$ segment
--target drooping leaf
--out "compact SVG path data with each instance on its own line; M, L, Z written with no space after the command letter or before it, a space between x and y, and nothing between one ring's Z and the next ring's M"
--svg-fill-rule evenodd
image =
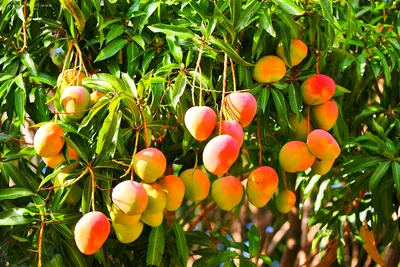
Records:
M165 242L164 231L164 227L165 226L161 225L157 227L153 227L150 233L149 238L149 243L147 251L146 263L147 265L160 266L162 260L162 256L164 252Z
M173 229L177 242L177 244L178 254L183 263L183 265L187 265L189 254L189 249L186 240L185 234L181 225L180 226L176 220L173 220Z
M259 250L260 246L260 235L257 228L253 223L252 226L250 228L248 236L249 242L249 253L251 259L257 255L258 255Z
M381 163L380 164L373 173L371 177L369 182L369 186L370 190L373 190L379 183L381 179L386 173L389 168L391 163L389 161L385 161Z
M128 41L127 39L119 38L114 40L105 46L99 53L94 62L96 62L104 60L113 56L124 48Z
M85 27L85 18L81 10L77 4L72 0L60 0L60 1L64 8L68 10L74 18L77 25L77 27L80 33L82 33Z

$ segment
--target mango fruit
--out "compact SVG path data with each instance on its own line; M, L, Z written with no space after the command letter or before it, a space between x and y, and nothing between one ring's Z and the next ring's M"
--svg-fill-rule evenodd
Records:
M66 162L67 161L62 151L55 156L50 158L44 157L42 159L45 163L48 166L54 169L55 169L60 165ZM67 156L69 161L77 161L79 158L78 154L71 147L67 146ZM79 164L78 162L75 162L66 167L62 170L65 173L69 173L73 171Z
M234 120L240 123L243 128L248 126L252 121L257 111L257 101L251 93L245 92L232 92L225 97L224 101L223 114L227 120Z
M301 63L302 60L307 56L308 48L306 44L300 40L298 39L292 39L291 42L290 46L290 50L291 66L295 66ZM277 48L276 54L283 60L286 66L290 66L284 54L284 50L282 42L280 42Z
M141 214L135 215L128 215L126 214L121 210L113 203L111 207L110 214L110 215L112 222L116 224L120 224L129 226L133 226L134 225L140 220Z
M335 160L321 160L317 158L311 168L314 173L320 175L324 175L329 172L333 165Z
M82 81L86 76L84 73L76 69L67 69L69 70L65 70L64 73L60 73L57 80L57 85L59 85L61 89L63 89L68 86L82 86Z
M78 200L81 200L83 191L81 187L76 183L71 186L71 188L68 193L67 197L64 202L70 205L74 205L80 201ZM68 177L69 173L61 172L59 173L58 173L54 180L54 184L55 190L56 192L59 188L63 188L63 184L67 183L66 178Z
M278 193L275 200L278 211L282 213L287 213L291 210L294 205L296 201L296 196L293 192L289 190L285 190Z
M62 118L68 121L78 121L82 119L85 115L87 109L89 108L91 99L88 90L81 86L69 86L65 87L61 95L60 101L62 105L63 109L66 114L63 114Z
M185 114L184 118L184 122L186 127L190 133L195 139L199 141L203 141L207 139L212 133L216 125L217 121L217 116L214 110L209 107L205 106L195 106L188 109Z
M321 74L317 74L305 80L302 84L300 88L302 94L303 100L305 104L314 105L318 105L323 103L327 101L332 98L334 94L336 89L336 85L332 78L328 76Z
M166 196L166 204L165 209L169 211L174 211L178 209L181 205L185 194L185 186L182 180L178 176L172 175L168 175L164 177L159 181L159 184L163 190Z
M182 180L184 184L185 188L185 197L189 200L194 202L204 200L208 196L210 189L210 181L206 173L201 170L197 168L195 169L188 169L182 172L179 176Z
M143 228L143 223L142 221L138 221L131 225L127 225L115 223L113 221L112 225L115 231L118 240L122 243L130 243L134 241L139 237L142 232Z
M311 109L311 115L312 121L316 128L323 129L321 130L329 131L335 124L339 114L338 107L336 103L332 100L328 100L328 101L323 103L319 105L312 106Z
M225 134L229 135L235 139L240 147L242 146L244 138L244 132L242 127L237 121L233 120L224 120L219 122L218 122L213 133L214 137L218 136L219 132L219 128L221 127L221 134Z
M261 166L251 172L248 178L247 183L246 191L247 197L250 203L259 208L264 207L269 201L272 197L278 186L279 179L277 174L275 170L268 166Z
M307 134L308 136L307 129L307 119L303 116L302 115L301 120L302 121L298 122L296 114L294 114L294 113L289 116L289 121L293 129L294 130L290 129L291 137L293 140L297 140L305 142L307 139ZM313 127L310 122L310 131L314 130L313 129Z
M140 214L144 212L148 204L148 195L143 185L135 181L126 180L126 181L121 182L113 189L112 196L113 203L121 210L128 215L136 215Z
M90 95L90 107L94 106L94 104L98 102L100 98L102 98L104 95L105 94L99 91L93 91Z
M163 212L155 213L150 213L144 212L141 217L141 221L146 224L153 227L157 227L161 225L164 217Z
M108 237L110 232L110 223L107 217L102 213L98 211L93 211L86 214L80 218L75 227L74 236L76 244L78 248L83 254L88 255L93 254L100 249Z
M149 183L155 182L158 178L162 176L165 171L167 162L165 155L161 151L156 148L149 147L140 151L134 155L133 165L135 173L141 178L144 182Z
M160 185L154 182L150 184L142 183L142 185L145 189L148 195L148 204L145 210L145 212L150 213L157 213L161 212L165 209L166 203L166 195Z
M224 134L219 136L215 137L208 142L203 151L203 163L206 169L210 172L216 175L220 175L226 173L230 168L239 156L240 148L237 142L232 136Z
M63 137L64 133L63 129L57 124L52 122L47 122L40 127L35 134L34 139L34 147L35 151L39 156L44 157L49 157L47 158L53 157L60 153L64 145L65 141Z
M227 176L225 177L219 178L212 183L211 192L212 197L218 207L222 210L229 211L239 204L243 196L244 192L240 179L232 176Z
M315 156L311 152L308 147L307 144L301 141L290 141L285 144L281 149L279 153L279 161L282 168L286 171L291 173L304 171L311 167L315 160Z
M335 139L331 134L326 131L320 129L316 129L309 134L307 138L307 145L312 154L316 157L323 160L334 160L339 156L341 151L339 145Z
M256 82L261 83L271 83L276 82L282 79L285 75L286 71L286 67L284 61L278 57L273 55L269 55L260 58L256 63L253 72L253 78Z

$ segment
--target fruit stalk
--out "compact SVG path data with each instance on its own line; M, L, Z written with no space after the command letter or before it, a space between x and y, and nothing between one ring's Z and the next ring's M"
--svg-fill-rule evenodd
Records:
M203 52L205 44L204 40L201 44L199 53L194 73L193 87L192 90L192 101L194 106L196 105L195 103L195 99L194 90L196 79L197 74L197 70L200 69L200 75L199 79L200 85L200 89L199 106L203 105L202 104L201 102L202 98L202 81L201 77L202 77L200 65Z
M261 135L260 124L259 122L260 116L257 121L257 137L259 152L259 166L262 166L262 152Z
M41 267L42 265L42 248L43 238L45 222L44 219L44 215L42 212L41 217L41 223L39 235L38 246L38 267Z
M231 69L232 73L233 85L233 89L235 93L236 91L236 80L234 66L233 60L230 58Z
M92 185L91 199L92 205L92 211L95 211L95 192L96 184L94 174L92 169L88 166L87 168L90 173Z
M227 65L228 57L226 53L225 52L224 61L223 79L223 84L222 89L223 89L222 93L221 106L219 116L219 120L222 121L222 117L224 105L225 95L226 89L227 83L226 85L227 75ZM219 135L221 135L222 129L222 123L220 123L219 126Z

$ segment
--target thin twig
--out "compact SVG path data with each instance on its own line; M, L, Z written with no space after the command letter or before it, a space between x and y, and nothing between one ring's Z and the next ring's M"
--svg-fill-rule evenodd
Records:
M226 81L227 79L227 65L228 57L226 53L225 52L224 61L223 79L223 83L222 90L223 88L222 94L221 105L219 117L220 122L219 127L219 135L221 135L222 129L222 117L224 106L225 97L225 93L227 85Z

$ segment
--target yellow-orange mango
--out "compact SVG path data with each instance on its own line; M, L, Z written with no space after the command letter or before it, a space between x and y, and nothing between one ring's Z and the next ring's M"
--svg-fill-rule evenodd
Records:
M269 55L261 58L256 62L253 72L253 77L256 82L261 83L271 83L276 82L282 79L285 75L286 71L286 67L284 61L278 57L273 55Z
M314 173L320 175L324 175L329 172L333 165L335 160L321 160L317 158L311 168Z
M339 156L341 151L339 145L335 139L331 134L324 130L316 129L309 134L307 138L307 145L312 154L318 158L324 160L334 160Z
M158 213L163 211L166 205L166 195L160 185L154 182L150 184L142 183L142 185L145 189L148 195L148 204L145 210L145 212L150 213Z
M82 189L79 185L75 183L71 187L65 200L66 203L70 205L74 205L79 202L80 199L81 201L82 195ZM54 184L55 190L56 192L59 188L63 188L63 185L70 181L66 181L66 177L67 178L69 174L64 172L59 172L61 173L58 173L54 180Z
M243 187L240 180L238 178L231 176L227 176L225 177L219 178L212 183L211 194L213 199L218 207L222 210L229 211L239 204L243 196Z
M90 107L91 107L96 103L98 102L100 98L105 94L99 91L93 91L90 95Z
M272 197L278 186L278 176L276 172L273 168L266 166L261 166L250 173L247 182L246 192L249 202L255 206L260 208L266 205Z
M235 139L229 135L224 134L216 137L210 140L205 147L203 151L203 162L206 169L210 172L216 175L220 175L226 173L237 159L239 155L240 149L239 145Z
M189 200L194 202L204 200L208 196L210 189L210 181L206 173L201 170L196 168L197 169L188 169L182 172L179 176L182 180L184 184L185 188L185 197Z
M78 70L74 69L70 69L66 70L58 76L57 83L60 87L62 89L63 89L68 86L82 86L82 81L86 76L84 73Z
M143 222L139 221L138 221L131 225L127 225L115 223L113 221L112 225L115 231L118 240L122 243L130 243L134 241L139 237L142 232L143 228Z
M181 205L185 194L185 186L183 182L178 176L172 175L168 175L166 176L160 180L159 184L162 188L166 196L166 204L165 209L169 211L174 211L178 209Z
M185 115L184 119L185 125L188 130L195 139L199 141L203 141L207 139L211 134L216 126L217 120L217 116L214 110L209 107L205 106L195 106L188 109Z
M120 183L113 189L112 196L113 203L121 210L128 215L136 215L140 214L144 212L148 204L148 195L144 187L139 182L127 180Z
M319 105L312 106L311 109L311 113L313 124L318 128L323 130L328 131L334 126L338 117L339 113L337 104L332 100L323 103Z
M291 42L290 46L290 50L291 66L295 66L301 63L302 60L307 56L308 48L301 40L297 39L292 39ZM283 60L286 66L290 66L289 65L286 58L284 54L284 50L282 42L280 42L277 48L276 54Z
M155 182L158 178L162 176L165 171L167 162L165 156L161 151L156 148L149 147L149 148L144 149L139 152L135 154L133 162L134 170L135 172L144 182L149 183Z
M300 88L304 102L305 104L314 105L318 105L323 103L331 99L335 92L336 85L332 78L328 76L322 74L318 74L311 77L304 81Z
M52 122L48 122L41 126L37 131L34 137L34 147L35 151L39 156L46 157L53 157L60 153L62 149L65 142L64 137L64 132L59 125Z
M225 97L223 111L224 115L227 120L234 120L240 123L241 127L247 127L252 121L257 111L257 101L251 93L245 92L232 92Z
M215 128L214 133L214 137L218 135L219 134L220 126L221 128L221 134L226 134L232 136L238 143L240 148L242 146L244 138L244 132L242 127L237 121L233 120L223 120L222 122L218 122Z
M301 120L302 121L298 122L296 114L291 114L289 117L289 121L293 129L289 130L291 131L291 137L292 139L301 141L305 142L307 139L307 134L308 136L307 129L307 119L303 116L302 115ZM314 130L313 129L313 127L310 122L310 131Z
M66 112L63 117L68 121L77 121L83 118L87 109L89 108L91 99L90 94L84 87L80 86L69 86L64 89L60 99L64 112Z
M102 213L97 211L93 211L86 214L78 221L75 227L74 235L76 244L79 250L84 254L89 255L93 254L100 249L108 237L110 230L110 223L107 217Z
M282 168L286 171L292 173L297 172L304 171L311 167L315 160L315 156L311 153L307 146L307 144L301 141L290 141L285 144L281 149L279 153L279 161Z
M64 156L63 152L60 152L60 153L53 157L49 158L44 157L42 158L46 165L54 169L58 167L60 165L66 162L66 158ZM69 161L75 161L79 159L79 157L77 153L73 149L68 146L67 147L67 156ZM69 165L71 166L65 167L62 171L65 173L69 173L73 171L78 165L78 161L73 163Z
M164 217L163 212L155 213L150 213L144 212L141 217L141 221L146 224L153 227L157 227L161 225Z
M296 196L293 192L289 190L285 190L278 193L278 194L276 197L276 206L279 212L280 211L282 213L287 213L291 210L294 205L296 201Z
M134 225L140 220L141 214L135 215L127 215L114 204L112 204L111 208L110 215L112 222L116 224L120 224L129 226L133 226Z

